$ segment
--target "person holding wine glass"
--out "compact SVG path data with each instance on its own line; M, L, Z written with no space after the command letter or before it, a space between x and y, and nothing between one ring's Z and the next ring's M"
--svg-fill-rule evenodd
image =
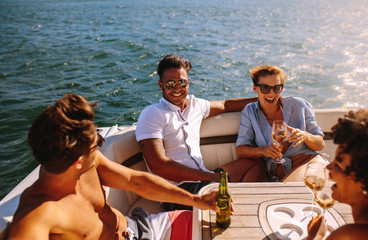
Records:
M330 178L336 182L331 188L332 194L332 198L337 201L351 205L354 223L344 225L332 232L325 240L359 240L368 238L368 146L368 109L355 111L351 111L342 118L339 118L338 123L332 127L333 140L337 147L334 161L327 166ZM319 240L324 238L327 228L326 223L323 216L319 215L311 220L308 226L308 235L307 240Z
M312 105L307 101L301 98L295 97L280 97L284 87L286 76L279 67L270 65L260 66L259 65L250 70L253 86L253 90L258 96L258 101L247 105L242 112L240 126L236 143L236 152L239 158L254 159L254 161L263 160L266 166L268 174L271 180L276 181L282 180L291 181L304 181L305 164L310 161L323 162L326 166L328 162L316 153L324 148L323 132L317 125ZM272 140L272 125L275 120L283 120L288 131L288 137L279 144ZM286 160L280 164L274 160L278 158Z
M287 138L287 127L285 121L281 120L274 120L272 126L272 131L271 136L272 134L272 140L278 145L276 146L281 146L282 142ZM285 162L285 159L279 157L271 160L275 163L281 163Z
M309 162L306 167L305 175L304 178L304 182L307 188L311 191L312 195L312 203L310 212L305 212L305 216L310 217L314 216L314 200L316 199L317 193L319 193L324 188L326 181L326 172L325 165L319 162Z

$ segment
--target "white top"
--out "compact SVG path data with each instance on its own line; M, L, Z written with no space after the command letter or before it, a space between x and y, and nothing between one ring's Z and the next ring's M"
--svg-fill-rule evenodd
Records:
M187 98L191 102L182 113L179 107L169 102L165 99L161 98L159 103L151 105L144 109L141 114L138 121L135 132L137 141L140 141L145 139L158 138L163 139L163 142L166 156L171 159L187 167L200 170L211 172L205 167L200 150L200 128L202 120L208 116L210 111L210 103L206 100L197 98L193 95L188 95Z

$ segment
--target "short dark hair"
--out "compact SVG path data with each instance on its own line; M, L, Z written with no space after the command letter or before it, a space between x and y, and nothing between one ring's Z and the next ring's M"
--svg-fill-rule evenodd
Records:
M94 123L94 108L98 103L90 103L84 98L78 95L71 93L67 93L64 97L55 102L52 106L47 107L34 121L29 131L28 138L28 143L32 150L35 159L48 171L56 174L64 172L68 168L82 155L86 153L95 139L96 133L96 127Z
M333 138L334 144L339 144L342 149L341 153L345 153L351 155L351 164L346 170L346 174L355 173L356 180L362 182L366 190L368 190L368 109L361 109L357 111L350 111L341 118L338 119L338 123L332 127Z
M251 77L253 82L253 84L257 84L259 80L259 77L262 77L270 75L274 75L279 76L282 83L283 84L284 84L287 76L286 74L283 74L283 72L279 67L271 65L262 65L264 66L257 65L257 66L251 69L250 72Z
M187 59L183 58L179 56L172 55L168 55L164 57L160 62L157 69L157 72L161 80L161 78L165 70L172 68L184 68L188 74L192 67L191 62Z

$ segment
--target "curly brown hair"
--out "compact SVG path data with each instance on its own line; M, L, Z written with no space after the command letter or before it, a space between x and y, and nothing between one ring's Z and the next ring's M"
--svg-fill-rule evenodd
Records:
M368 109L361 109L357 111L350 111L341 118L338 119L338 123L332 127L333 138L335 144L339 144L342 149L341 153L345 153L351 155L351 165L347 168L345 172L346 174L355 173L356 180L362 182L364 186L364 190L368 190Z
M90 103L84 98L76 94L68 93L52 105L43 110L33 123L29 131L28 138L28 143L32 150L35 159L48 171L56 174L64 172L68 168L77 160L79 156L84 155L94 141L96 136L96 126L94 122L94 108L98 103Z

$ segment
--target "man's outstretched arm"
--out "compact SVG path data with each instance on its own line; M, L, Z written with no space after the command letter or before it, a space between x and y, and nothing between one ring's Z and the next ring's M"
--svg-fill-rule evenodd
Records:
M226 112L242 111L246 105L250 103L255 102L259 99L255 97L253 98L237 98L224 100L218 101L211 101L210 104L210 110L209 117Z
M219 174L190 168L176 162L165 155L165 151L162 139L145 139L140 141L139 142L140 148L146 161L152 172L166 179L179 182L182 181L200 181L219 182Z
M130 191L135 193L147 199L162 202L169 202L192 206L202 209L210 209L217 212L215 201L216 190L204 195L194 195L172 184L160 177L146 172L133 170L109 160L100 153L100 155L97 168L99 177L103 185L118 189Z

